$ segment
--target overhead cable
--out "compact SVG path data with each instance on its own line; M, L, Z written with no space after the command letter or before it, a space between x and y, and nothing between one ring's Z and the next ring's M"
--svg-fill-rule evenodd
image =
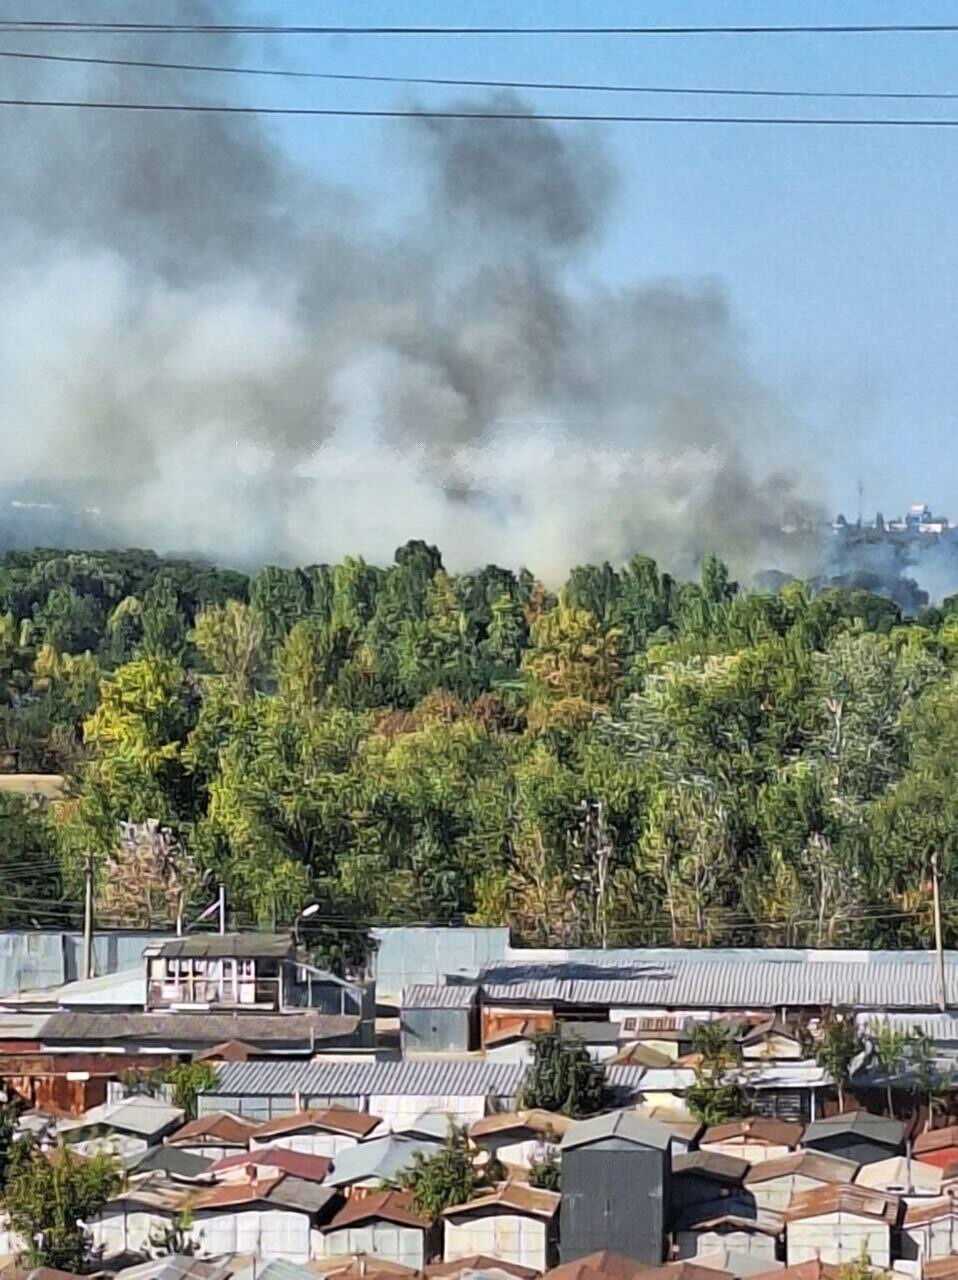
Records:
M342 73L216 64L202 64L139 59L39 53L34 51L0 50L0 58L74 64L316 80L325 81L419 85L442 87L517 89L543 91L620 93L659 95L741 97L799 99L944 100L958 100L958 92L750 89L690 86L630 85L604 83L484 79Z

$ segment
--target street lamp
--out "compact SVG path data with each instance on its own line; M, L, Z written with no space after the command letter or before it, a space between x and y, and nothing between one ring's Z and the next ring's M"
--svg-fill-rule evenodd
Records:
M312 903L300 911L294 920L293 929L294 942L298 946L300 942L299 928L298 927L301 920L309 918L317 913L320 909L320 903Z

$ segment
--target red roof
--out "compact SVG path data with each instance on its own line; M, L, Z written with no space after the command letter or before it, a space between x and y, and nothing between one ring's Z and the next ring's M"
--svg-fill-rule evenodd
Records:
M167 1141L168 1145L190 1145L198 1143L205 1139L213 1143L227 1143L246 1147L250 1137L256 1128L255 1124L230 1113L216 1112L198 1118L189 1122L173 1134Z
M381 1119L364 1112L334 1107L307 1110L273 1119L258 1126L254 1136L259 1139L284 1135L310 1128L364 1138L381 1124Z
M298 1152L278 1147L268 1147L249 1152L241 1152L222 1159L212 1165L208 1171L212 1175L247 1166L273 1168L310 1182L324 1182L332 1166L332 1160L323 1156Z
M390 1190L361 1196L352 1196L343 1207L323 1229L324 1232L333 1231L362 1222L374 1219L426 1229L431 1225L430 1219L416 1210L410 1192Z
M424 1269L425 1276L442 1280L450 1280L464 1271L484 1271L492 1269L505 1272L519 1280L533 1280L539 1274L535 1269L522 1266L518 1264L482 1254L459 1258L454 1261L429 1264Z
M602 1250L561 1265L545 1273L543 1280L718 1280L729 1273L715 1269L703 1267L690 1260L682 1260L654 1267L610 1250Z

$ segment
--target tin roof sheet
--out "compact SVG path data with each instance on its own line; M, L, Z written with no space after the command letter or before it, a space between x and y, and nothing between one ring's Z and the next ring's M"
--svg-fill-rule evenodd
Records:
M414 985L404 989L401 1004L403 1009L470 1009L476 1002L478 995L478 987L473 985L459 984L447 985Z
M306 1100L313 1096L393 1096L397 1095L515 1097L521 1086L526 1068L523 1063L492 1062L479 1059L408 1059L370 1062L294 1062L278 1060L222 1064L217 1067L217 1082L207 1094L211 1096L290 1096L298 1093ZM638 1067L614 1067L607 1070L607 1082L611 1087L624 1090L638 1089L644 1070Z

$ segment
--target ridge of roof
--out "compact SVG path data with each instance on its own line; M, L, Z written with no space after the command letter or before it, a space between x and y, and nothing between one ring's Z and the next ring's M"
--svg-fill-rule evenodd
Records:
M484 1192L469 1201L447 1207L443 1212L443 1217L473 1211L503 1207L525 1212L537 1217L548 1218L554 1217L561 1203L561 1197L559 1193L531 1187L525 1183L508 1182L499 1184L494 1190Z

